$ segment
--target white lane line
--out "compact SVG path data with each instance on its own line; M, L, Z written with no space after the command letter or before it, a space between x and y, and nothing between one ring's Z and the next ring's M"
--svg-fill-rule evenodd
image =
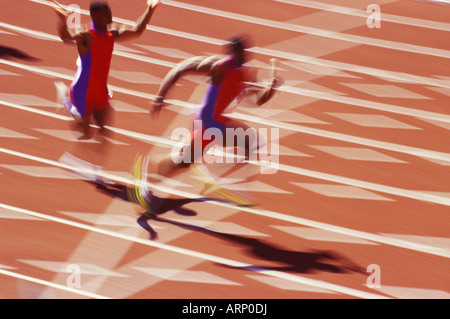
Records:
M366 45L419 54L446 58L450 58L450 51L442 49L431 48L418 45L397 42L369 37L348 34L299 25L289 23L254 17L246 15L228 12L175 1L171 0L164 0L164 4L184 9L229 19L241 21L273 28L312 35L326 38L335 39L358 44L359 45Z
M431 194L424 192L408 190L349 178L295 167L277 163L273 164L266 164L259 162L249 162L252 164L283 171L299 175L311 177L362 188L412 199L419 200L450 206L450 199L446 197ZM123 129L112 127L107 127L116 133L126 136L148 141L152 143L158 143L172 146L176 146L179 142L160 137L152 136ZM39 114L47 115L48 112L35 109L28 107L5 102L0 100L0 104L16 108L27 111L29 110ZM414 155L422 157L430 157L434 154L429 154L424 150L417 149ZM71 118L58 115L55 116L55 118L66 120L71 120ZM398 147L397 151L400 151L400 145L391 145L391 147ZM282 124L281 128L285 128L286 124ZM59 167L68 168L61 164ZM55 165L49 162L48 164ZM49 115L53 115L51 112Z
M0 207L17 212L78 228L120 239L129 241L164 250L197 258L232 267L245 269L270 276L319 288L325 289L343 294L366 299L390 299L387 297L338 285L319 280L315 280L300 276L261 268L248 264L237 261L179 247L128 235L68 220L8 205L0 203Z
M445 5L450 5L450 1L448 0L423 0L431 3L433 3Z
M215 45L222 45L227 42L224 40L220 40L213 38L205 36L198 35L166 28L149 25L147 25L147 29L164 34L170 35L207 43ZM121 23L121 24L133 26L135 25L135 21L128 20L120 18L114 17L113 22ZM30 0L30 2L34 2L40 4L48 6L54 6L53 2L42 0ZM79 13L87 16L91 16L88 10L80 9ZM67 8L67 6L63 5L61 6Z
M298 6L316 9L324 11L359 17L367 19L370 14L364 10L353 8L335 5L324 3L308 0L274 0L274 1L288 4ZM416 18L402 16L390 14L382 12L382 21L390 22L398 24L402 24L412 26L437 30L444 31L450 31L450 24L448 23Z
M450 198L419 191L410 190L379 184L354 179L331 174L319 172L278 163L274 163L248 162L251 164L287 172L294 174L320 179L370 190L397 196L439 204L447 206L450 206ZM178 145L178 142L164 138L152 136L123 129L111 127L107 127L116 133L126 136L148 141L152 143L158 143L173 146ZM58 166L64 168L71 168L62 164L58 163ZM6 149L0 148L0 151L6 152L11 151ZM20 106L20 109L26 110L29 107ZM0 104L7 105L11 105L11 103L6 104L0 101ZM65 117L64 120L70 120L70 117ZM48 164L55 165L53 162L47 162ZM39 113L39 111L35 109L35 113ZM421 156L425 156L423 151Z
M110 299L110 298L94 293L89 292L76 288L70 288L70 287L54 283L36 278L29 276L24 275L14 272L3 269L0 269L0 274L11 277L39 284L45 286L65 291L73 293L79 295L95 299ZM1 203L0 206L4 206ZM14 210L13 208L9 210ZM8 209L10 208L5 208Z
M113 52L114 55L123 57L131 59L148 63L154 64L171 68L177 64L159 59L152 58L123 51L115 49ZM61 42L61 39L57 36L46 33L17 26L1 22L0 23L0 27L8 29L17 31L23 33L27 35L38 36L38 37L56 41Z
M410 83L419 83L442 87L450 87L447 81L407 74L403 72L398 72L373 68L338 62L307 56L280 51L255 47L248 50L258 54L267 55L273 57L286 58L286 56L292 56L294 61L299 61L340 70L345 70L363 74L367 74L395 80L398 80ZM197 41L220 46L226 43L226 41L184 32L148 25L147 24L147 29L153 31ZM125 24L134 25L134 21L127 20L118 18L114 18L114 21ZM30 1L52 6L51 2L39 0L30 0ZM82 9L82 13L89 15L88 11ZM12 28L10 24L8 28Z
M351 186L383 193L385 194L398 196L423 201L430 202L447 206L450 206L450 198L436 195L425 192L405 189L369 182L354 179L336 175L295 167L282 164L270 164L271 169L276 167L274 166L279 166L279 170L295 174L314 178ZM254 164L263 166L268 164L259 163L255 162Z
M379 243L417 251L429 254L450 258L450 251L440 248L375 234L310 220L263 209L239 207L239 210L265 217L280 220L311 227L368 240ZM385 190L391 194L399 191L407 197L420 200L429 201L445 205L450 206L450 198L446 198L434 195L426 194L419 192L403 190L391 187L369 183L312 171L290 167L283 167L284 169L316 178L334 181L340 183L348 183L353 186L372 189L373 188ZM3 148L0 147L0 152L3 153L70 170L70 166L51 160ZM186 198L198 198L199 195L177 190L167 187L148 184L148 187L162 191L162 192ZM133 184L133 181L127 178L103 172L99 173L95 172L100 177L118 182L127 185ZM210 204L236 209L236 206L230 204L211 201ZM78 171L87 173L91 175L95 173L90 170L77 168Z
M238 119L284 129L317 136L373 147L406 154L423 158L450 162L450 154L441 152L433 151L391 143L356 137L351 135L337 133L286 123L280 123L243 114L235 113L229 116ZM108 128L117 133L122 135L129 136L154 143L159 143L171 146L176 146L179 142L160 137L152 136L145 134L108 126ZM0 100L0 104L14 108L68 121L72 119L70 117L64 116L41 110ZM273 164L271 168L283 170L294 173L298 168L283 165ZM416 199L417 196L409 193L408 197ZM384 192L381 186L376 191ZM255 163L253 164L261 165L261 163ZM394 194L399 194L399 191ZM372 183L372 185L377 185Z
M57 119L66 121L70 121L72 118L51 112L38 109L34 109L34 108L18 104L0 100L0 104L13 108L18 109L32 113L38 114Z
M271 56L275 56L289 60L306 63L313 64L338 70L344 70L359 73L367 74L378 77L415 84L421 84L445 88L450 88L448 81L423 76L419 76L405 73L360 66L352 64L326 60L297 54L270 49L257 47L249 48L249 52ZM119 56L143 62L169 67L173 67L176 63L174 63L158 59L151 58L144 56L115 50L112 54ZM0 22L0 26L22 32L29 35L44 37L55 40L55 36L38 31L28 29ZM320 96L326 97L323 93L309 90L293 88L287 92L321 98ZM345 103L353 104L360 99L354 99ZM201 41L201 39L197 38L193 35L191 40ZM364 105L365 100L361 100ZM354 105L360 105L360 102Z
M391 113L427 119L433 120L441 122L450 123L450 115L428 111L416 109L384 103L345 96L343 96L331 93L321 92L284 85L278 89L278 91L291 93L297 95L307 96L323 100L349 105Z
M299 54L281 51L268 48L256 47L248 48L248 51L259 54L270 56L275 56L281 60L289 60L298 62L302 62L343 71L355 72L360 74L373 76L375 77L408 83L429 85L438 87L449 88L450 84L446 80L432 78L424 76L410 74L403 72L399 72L369 67L342 62L335 61L312 57Z
M341 133L327 131L325 130L312 128L305 126L298 125L287 123L281 123L252 116L235 112L231 114L231 117L238 119L279 128L316 136L362 145L406 154L423 158L423 157L428 158L436 159L438 158L445 161L450 161L450 154L442 152L413 147L370 139Z
M416 117L443 122L450 123L450 116L445 114L421 110L411 109L406 107L383 103L355 98L329 93L283 85L276 90L302 96L306 96L338 103L347 104L370 109L380 110L386 112ZM392 74L385 74L386 71L378 70L378 76L391 78L395 80L400 80L416 84L423 84L446 88L449 87L448 81L402 74L398 75ZM120 51L114 51L114 55L139 61L154 64L171 68L177 64L162 60ZM268 50L267 54L277 56L284 55L285 59L306 62L305 57L295 54L285 53L278 51L263 48L257 49L254 48L249 51ZM40 72L45 69L34 68L26 65L25 69L29 68L31 70L45 74L64 78L71 81L73 77L66 74L56 73L56 71L46 70L48 72ZM0 22L0 26L6 27L12 29L18 28L22 32L29 34L37 33L42 35L42 32L32 30L14 26ZM19 68L21 64L4 60L3 59L2 63ZM55 38L52 35L46 34L49 38ZM356 68L352 72L358 72Z
M235 112L229 116L230 117L256 123L293 131L306 134L328 138L351 143L363 145L406 154L434 160L446 161L450 162L450 154L442 152L429 150L386 142L340 133L293 124L273 121ZM53 76L69 80L73 78L67 75L48 70L0 59L0 63L6 64L15 67L29 71ZM152 100L154 99L154 95L127 89L111 85L108 87L114 91L130 95ZM33 112L54 117L59 117L50 113L46 114L42 111L37 110L18 105L5 101L0 101L3 104L12 107L19 108L24 110L28 109ZM167 103L192 109L199 107L190 103L172 99L167 99ZM438 119L443 122L450 121L445 115L436 115L435 116L442 116ZM434 121L438 118L431 116ZM414 115L419 116L419 112Z

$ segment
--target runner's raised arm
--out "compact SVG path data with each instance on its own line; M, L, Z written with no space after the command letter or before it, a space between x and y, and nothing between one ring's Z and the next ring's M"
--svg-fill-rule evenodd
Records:
M145 11L141 17L136 21L134 26L129 26L121 25L119 29L112 31L116 41L121 41L133 39L139 37L146 29L146 27L149 22L151 18L153 13L158 5L160 4L160 0L147 0L147 7Z

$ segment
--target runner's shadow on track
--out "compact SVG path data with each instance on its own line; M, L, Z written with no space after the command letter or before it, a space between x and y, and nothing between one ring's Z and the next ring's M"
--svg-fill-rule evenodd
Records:
M157 239L157 234L150 224L150 220L171 224L189 230L203 233L236 245L244 248L247 254L262 260L273 263L274 262L281 264L280 266L253 266L245 268L253 271L272 270L296 273L311 273L319 271L338 273L358 272L367 275L365 270L343 256L331 251L325 251L313 250L308 252L291 250L285 249L258 239L245 237L237 235L218 232L202 227L163 218L159 216L172 210L178 214L186 216L197 216L196 212L190 209L184 208L183 205L194 202L214 201L215 199L208 198L182 199L169 199L152 196L152 214L140 215L137 219L137 223L148 232L151 240ZM106 185L92 182L98 190L110 196L128 201L127 186L119 184ZM220 265L224 267L229 266Z
M191 209L183 207L184 205L195 202L218 201L220 200L205 197L201 198L183 198L179 199L163 198L158 197L152 194L151 206L152 210L151 214L142 215L137 219L137 223L143 228L148 231L150 235L150 239L154 240L157 239L157 234L147 221L149 218L153 218L159 215L172 211L180 215L187 216L195 216L198 214ZM127 191L128 187L124 185L116 183L108 185L102 183L90 182L100 191L112 197L120 199L125 201L129 201Z
M40 59L31 56L17 49L0 45L0 58L6 59L11 58L16 58L24 60L33 61L39 61Z
M282 264L281 266L258 266L244 267L244 269L255 271L270 270L297 273L313 273L319 271L323 271L335 273L344 273L355 272L367 275L365 269L359 266L344 256L328 250L326 251L312 250L308 252L291 250L285 249L258 239L217 232L203 227L192 225L155 216L150 218L142 216L140 221L140 225L147 230L147 225L151 228L148 223L149 219L174 225L183 228L203 233L237 245L244 248L247 254L262 260L273 263L274 262ZM221 264L221 266L235 268L230 266L225 266Z

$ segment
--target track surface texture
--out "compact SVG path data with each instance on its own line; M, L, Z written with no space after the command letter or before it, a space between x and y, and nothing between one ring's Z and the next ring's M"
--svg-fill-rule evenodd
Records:
M76 46L62 43L56 32L57 19L48 0L3 1L0 13L0 274L0 299L42 298L189 299L357 299L387 298L402 299L450 298L450 190L449 95L450 46L448 40L450 7L425 1L379 0L381 27L368 27L370 0L226 0L163 0L140 39L116 44L109 76L109 87L113 92L114 118L108 152L103 160L104 175L118 183L111 186L98 185L81 178L58 160L67 152L96 164L100 145L99 140L78 141L66 114L57 106L54 82L61 81L69 86L76 72ZM201 165L232 189L245 192L257 201L256 207L239 207L216 201L203 201L200 181L189 172L162 183L157 196L165 200L156 220L141 220L127 199L125 187L130 180L129 171L138 152L157 156L170 151L175 142L170 136L176 128L191 128L192 110L201 103L207 84L202 76L190 75L180 80L167 97L167 105L156 120L149 115L149 107L165 75L175 64L188 57L221 53L223 43L231 36L244 33L251 36L249 67L257 69L261 85L269 79L271 57L279 59L278 74L285 80L268 103L257 109L250 98L242 102L231 115L252 127L269 131L270 145L279 149L276 173L263 175L259 163ZM146 1L109 1L116 22L132 23L142 14ZM64 5L76 4L80 6L82 23L89 23L89 1L60 1ZM149 227L158 235L150 240Z

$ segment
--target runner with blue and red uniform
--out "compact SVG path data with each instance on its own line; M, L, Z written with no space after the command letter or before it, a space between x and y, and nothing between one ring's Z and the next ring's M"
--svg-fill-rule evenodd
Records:
M204 137L205 130L214 129L221 132L223 146L232 146L244 148L246 157L256 150L249 137L245 135L245 144L237 145L235 135L232 140L227 140L226 129L241 129L245 133L249 127L245 124L226 116L239 102L242 97L247 93L246 91L254 77L244 64L247 58L245 50L246 46L246 38L241 36L237 36L230 39L225 46L226 55L205 57L196 57L185 60L180 63L167 74L161 85L151 109L151 116L157 115L163 106L164 99L169 90L181 76L191 72L207 75L210 79L210 84L203 103L194 119L194 127L185 145L181 150L178 159L174 160L171 153L156 164L153 172L164 177L170 177L181 172L183 168L195 167L194 163L198 162L199 158L203 156L208 148L219 142ZM134 195L130 192L132 200L148 210L150 198L145 188L146 167L149 162L148 156L144 159L138 156L131 174L138 186L134 190ZM257 100L258 107L267 102L273 95L275 86L278 82L278 78L274 75L269 84ZM199 121L201 125L196 125Z
M79 57L77 62L78 69L70 90L70 99L78 114L83 117L91 116L94 111L110 106L107 83L114 43L114 38L111 31L107 31L105 35L93 25L95 24L91 24L91 28L87 31L91 34L92 42L89 52L84 55Z
M226 116L240 101L243 96L249 93L247 89L250 85L250 81L254 80L254 75L244 64L247 58L245 50L246 46L246 39L242 36L237 36L230 39L225 46L225 56L196 57L183 61L168 73L161 85L151 110L153 117L161 110L165 97L170 89L181 76L191 72L204 74L210 77L210 84L203 103L195 117L196 120L201 120L201 127L194 127L191 136L191 140L187 143L180 156L186 156L186 152L192 157L186 158L178 164L174 162L170 156L159 163L157 173L167 177L177 172L179 168L188 167L197 160L194 154L203 155L206 148L214 145L211 141L203 139L203 132L210 128L219 129L223 134L223 146L237 146L234 141L227 141L225 132L226 128L235 129L242 128L245 132L249 127L245 124ZM274 77L257 101L259 106L267 102L273 95L278 78ZM201 138L201 152L194 152L194 149L199 147L194 142L196 138ZM247 156L249 154L251 145L246 141L245 147Z
M241 61L235 55L231 54L215 62L216 68L220 67L222 70L222 78L220 83L210 83L202 106L195 116L194 121L201 121L201 127L198 128L194 126L190 139L194 142L196 138L200 137L202 141L202 152L214 144L210 141L203 138L203 134L207 129L212 128L219 129L225 137L225 131L227 127L227 123L233 120L223 114L230 113L237 104L240 97L244 95L247 86L246 82L251 80L247 69L243 66Z
M107 83L114 43L118 41L133 39L141 35L145 30L155 8L159 4L159 0L147 0L147 8L142 16L136 21L135 26L118 25L117 29L109 29L112 22L112 15L111 10L107 2L91 2L90 9L91 23L87 31L76 27L70 28L67 24L69 13L57 1L53 0L56 4L55 9L59 18L58 32L61 39L66 43L76 43L79 56L77 61L78 69L70 89L70 94L65 95L64 84L58 83L57 87L63 102L77 122L83 134L79 139L88 139L92 137L92 133L90 129L90 119L92 115L100 128L100 133L105 134L105 127L111 120L112 107L110 107Z

